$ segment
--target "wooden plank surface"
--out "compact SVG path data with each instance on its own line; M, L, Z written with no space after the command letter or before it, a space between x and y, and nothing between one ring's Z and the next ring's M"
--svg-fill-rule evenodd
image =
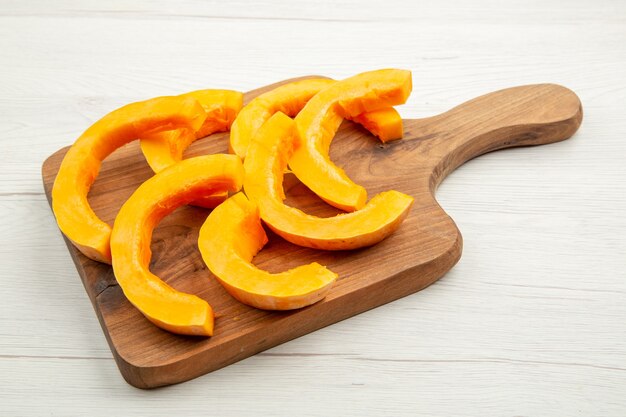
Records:
M625 271L626 236L618 232L626 227L626 178L623 105L626 101L624 36L626 6L620 1L516 1L385 3L318 2L307 6L268 0L243 7L241 2L189 2L175 7L157 2L1 2L0 7L0 94L0 207L2 299L0 306L0 410L9 415L107 415L131 412L136 415L206 414L208 409L220 415L294 414L311 415L376 415L485 416L624 415L626 346ZM341 78L362 70L387 66L407 67L414 71L414 94L401 112L407 118L430 116L478 95L512 85L554 81L576 90L585 105L585 123L574 139L546 147L518 149L488 154L463 166L443 183L436 197L462 230L465 244L463 259L445 278L424 291L324 329L188 383L153 392L135 390L122 380L49 211L40 182L40 165L46 156L75 139L87 126L109 110L130 101L204 87L250 89L292 76L315 73Z

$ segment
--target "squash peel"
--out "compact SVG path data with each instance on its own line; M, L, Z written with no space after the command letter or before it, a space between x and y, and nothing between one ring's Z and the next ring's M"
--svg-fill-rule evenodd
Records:
M111 241L112 266L115 276L127 299L151 321L158 326L173 333L210 336L213 332L214 315L211 307L206 301L194 295L183 293L172 288L148 270L151 256L150 242L153 229L162 218L180 206L186 204L200 196L220 191L238 191L241 187L243 179L243 169L240 159L233 155L218 154L197 157L184 160L160 172L142 184L123 205L117 216L112 230Z
M279 111L294 118L314 95L338 82L328 78L309 78L282 85L255 98L240 111L232 125L229 144L229 151L245 159L248 147L252 138L261 126L275 113ZM382 141L389 140L384 138L398 139L402 137L402 132L398 133L398 125L402 130L402 120L399 114L395 110L387 113L365 114L357 114L346 117L361 124L373 134L379 137Z
M331 161L328 153L332 139L344 118L357 116L363 113L379 110L390 106L404 103L412 90L411 71L392 69L367 72L336 82L311 98L295 118L299 137L302 143L295 151L289 162L289 166L299 180L326 202L345 211L353 211L362 208L367 200L366 190L352 181L345 172Z
M285 272L274 274L261 270L251 263L252 259L268 241L262 226L257 206L246 198L243 193L237 193L213 210L201 228L198 241L198 245L204 261L209 269L232 296L243 303L257 308L269 310L287 310L300 308L314 303L324 298L337 278L336 274L317 263L300 266Z
M309 215L296 208L284 205L283 175L291 154L299 145L299 139L296 133L294 121L280 112L273 115L260 129L250 144L244 166L245 171L244 188L247 197L258 205L261 218L276 234L297 245L319 249L334 250L354 249L372 245L384 239L397 229L409 212L414 198L396 191L388 191L378 194L361 209L353 212L340 214L334 217L322 218ZM321 186L333 186L322 182Z
M83 133L70 148L63 159L52 189L52 208L60 229L71 242L85 255L94 260L107 263L111 263L110 244L111 227L96 216L88 203L87 194L98 173L102 161L116 149L133 140L151 133L181 128L188 128L195 131L201 127L207 114L194 97L160 97L130 104L113 111L96 122Z

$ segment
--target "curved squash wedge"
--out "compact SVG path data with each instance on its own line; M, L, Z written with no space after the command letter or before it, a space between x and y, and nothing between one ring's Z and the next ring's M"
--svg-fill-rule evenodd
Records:
M160 172L142 184L123 205L117 216L112 230L111 241L112 265L115 276L127 299L151 321L163 329L179 334L211 336L213 332L214 315L210 305L204 300L194 295L183 293L172 288L148 270L151 256L150 242L153 230L160 220L179 206L186 204L200 196L220 191L238 191L241 187L243 179L243 169L240 159L233 155L220 154L196 157L184 160Z
M180 129L157 133L141 139L140 143L142 151L148 163L154 172L157 173L183 159L184 151L196 140L217 132L228 131L235 118L243 106L243 93L229 90L214 90L208 89L195 91L183 94L178 97L191 97L196 99L202 106L206 114L206 118L199 130L195 131L188 129Z
M152 170L157 173L183 159L183 155L184 151L191 143L197 139L196 135L191 129L180 129L158 133L146 138L142 138L140 142L142 152ZM218 192L218 193L201 197L190 204L206 208L214 208L228 198L228 192Z
M352 181L341 168L332 163L328 154L331 141L344 117L354 117L361 114L404 103L411 92L411 71L388 69L363 73L335 83L311 98L296 118L297 131L302 143L295 151L289 163L290 168L298 178L302 182L326 202L345 211L353 211L362 208L367 200L366 190Z
M284 204L283 175L293 149L298 146L298 137L295 131L295 122L282 113L276 113L261 128L251 143L244 164L245 173L244 190L248 197L258 205L261 218L276 233L292 243L317 249L336 250L354 249L372 245L380 241L397 229L409 212L414 198L396 191L389 191L378 194L361 209L353 212L340 214L334 217L322 218L308 215L298 209Z
M183 159L183 155L186 149L196 140L218 132L228 131L235 118L243 106L243 94L237 91L208 89L189 92L178 97L193 97L201 104L207 115L203 124L197 132L190 129L179 129L153 134L140 140L140 144L142 152L152 170L157 173ZM228 193L221 192L214 195L203 197L191 203L197 206L208 208L213 208L228 198Z
M231 295L242 303L261 309L272 310L287 310L300 308L314 303L324 298L337 278L336 274L317 263L300 266L285 272L274 274L258 269L251 262L253 258L267 242L267 237L262 227L257 206L246 198L243 193L237 193L213 210L201 228L198 241L199 249L208 268Z
M96 122L79 137L65 155L54 183L52 193L52 206L58 225L67 238L85 255L94 260L107 263L111 263L110 246L110 226L98 218L89 205L87 195L92 184L97 176L102 161L116 149L131 141L150 133L181 128L197 130L203 125L206 113L196 99L189 97L161 97L127 105L108 114Z
M295 117L315 94L338 82L332 79L322 78L310 78L286 84L260 95L254 99L241 110L232 125L229 146L229 151L245 159L248 147L251 140L260 127L275 113L280 111L291 117ZM369 115L365 114L358 120L354 119L357 123L368 122L370 127L364 126L373 134L379 137L390 137L399 138L397 132L398 122L402 128L402 121L400 115L394 112L385 114ZM395 121L391 120L395 117Z
M392 107L382 109L369 112L366 112L354 117L351 120L360 124L371 133L379 138L384 143L403 138L403 124L402 119L396 109Z

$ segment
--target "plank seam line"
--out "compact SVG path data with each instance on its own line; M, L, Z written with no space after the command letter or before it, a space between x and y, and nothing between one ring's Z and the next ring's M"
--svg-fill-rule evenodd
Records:
M0 359L49 359L72 360L113 360L113 357L106 357L84 356L65 356L43 355L18 355L4 354L0 354Z

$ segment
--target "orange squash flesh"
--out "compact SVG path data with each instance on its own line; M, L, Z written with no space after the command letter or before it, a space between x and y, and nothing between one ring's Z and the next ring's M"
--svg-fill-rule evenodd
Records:
M116 279L128 300L156 325L168 331L180 334L210 336L213 332L214 315L211 307L206 301L194 295L179 292L162 281L148 270L151 256L150 242L153 230L160 220L179 206L186 204L200 196L220 191L238 191L241 187L243 179L243 169L240 159L233 155L220 154L195 157L180 162L162 171L142 184L123 205L116 218L111 237L112 266Z
M249 198L258 205L261 218L273 231L290 242L303 246L319 249L334 250L354 249L375 244L388 236L397 229L409 212L414 198L396 191L388 191L379 194L367 203L362 209L328 218L321 218L309 215L296 208L284 205L283 175L293 149L299 146L294 121L282 113L276 113L260 129L250 144L244 166L245 171L244 190Z
M187 129L179 129L155 134L141 139L140 143L142 151L148 163L155 173L157 173L183 159L184 151L196 140L217 132L228 131L235 118L243 106L243 93L229 90L199 90L183 94L179 97L191 97L196 99L202 106L206 113L206 119L198 131Z
M157 133L141 139L140 143L142 152L152 170L156 173L182 160L185 150L196 140L218 132L228 131L235 118L243 106L243 94L237 91L208 89L189 92L179 96L181 97L193 97L201 104L205 111L207 116L201 128L196 132L190 129L179 129ZM191 203L194 205L212 209L229 197L227 193L221 192L214 195L205 196Z
M285 272L274 274L258 269L251 262L253 258L267 242L267 237L262 227L257 206L246 198L243 193L237 193L213 210L200 230L198 244L204 261L210 270L230 294L243 303L257 308L269 310L287 310L300 308L314 303L324 298L337 278L336 274L316 263L300 266Z
M251 139L262 125L275 113L279 111L291 117L296 116L311 98L320 91L336 83L337 81L325 78L311 78L286 84L278 87L255 98L241 110L232 125L229 146L229 151L245 159L248 147ZM367 121L372 128L371 132L378 137L393 137L398 135L397 131L398 121L402 127L401 117L396 111L385 114L371 115L353 115L362 117L357 122ZM388 127L391 131L387 132ZM391 120L395 117L395 121Z
M360 124L371 133L379 138L384 143L403 138L403 123L401 117L395 108L390 107L379 110L363 113L352 118L353 121Z
M127 105L108 114L96 122L81 135L68 151L63 160L53 186L52 195L52 206L58 225L67 238L85 255L94 260L107 263L111 263L110 244L111 227L98 218L88 203L87 194L99 171L102 161L116 149L131 141L151 133L182 128L197 130L201 127L207 114L197 100L191 97L161 97Z
M179 129L158 133L146 138L142 138L140 142L142 151L146 160L154 172L157 173L183 159L183 154L185 150L191 143L197 139L196 135L191 129ZM204 196L190 204L201 207L210 208L214 208L228 198L228 192L218 192L217 194Z
M353 211L362 208L367 200L366 190L352 181L341 168L332 163L328 154L331 141L344 117L354 117L366 112L376 111L390 106L404 103L408 97L412 88L410 71L390 69L363 73L335 83L320 92L308 101L304 108L299 112L296 118L297 131L302 143L295 151L289 163L290 168L298 178L302 182L326 202L345 211Z

